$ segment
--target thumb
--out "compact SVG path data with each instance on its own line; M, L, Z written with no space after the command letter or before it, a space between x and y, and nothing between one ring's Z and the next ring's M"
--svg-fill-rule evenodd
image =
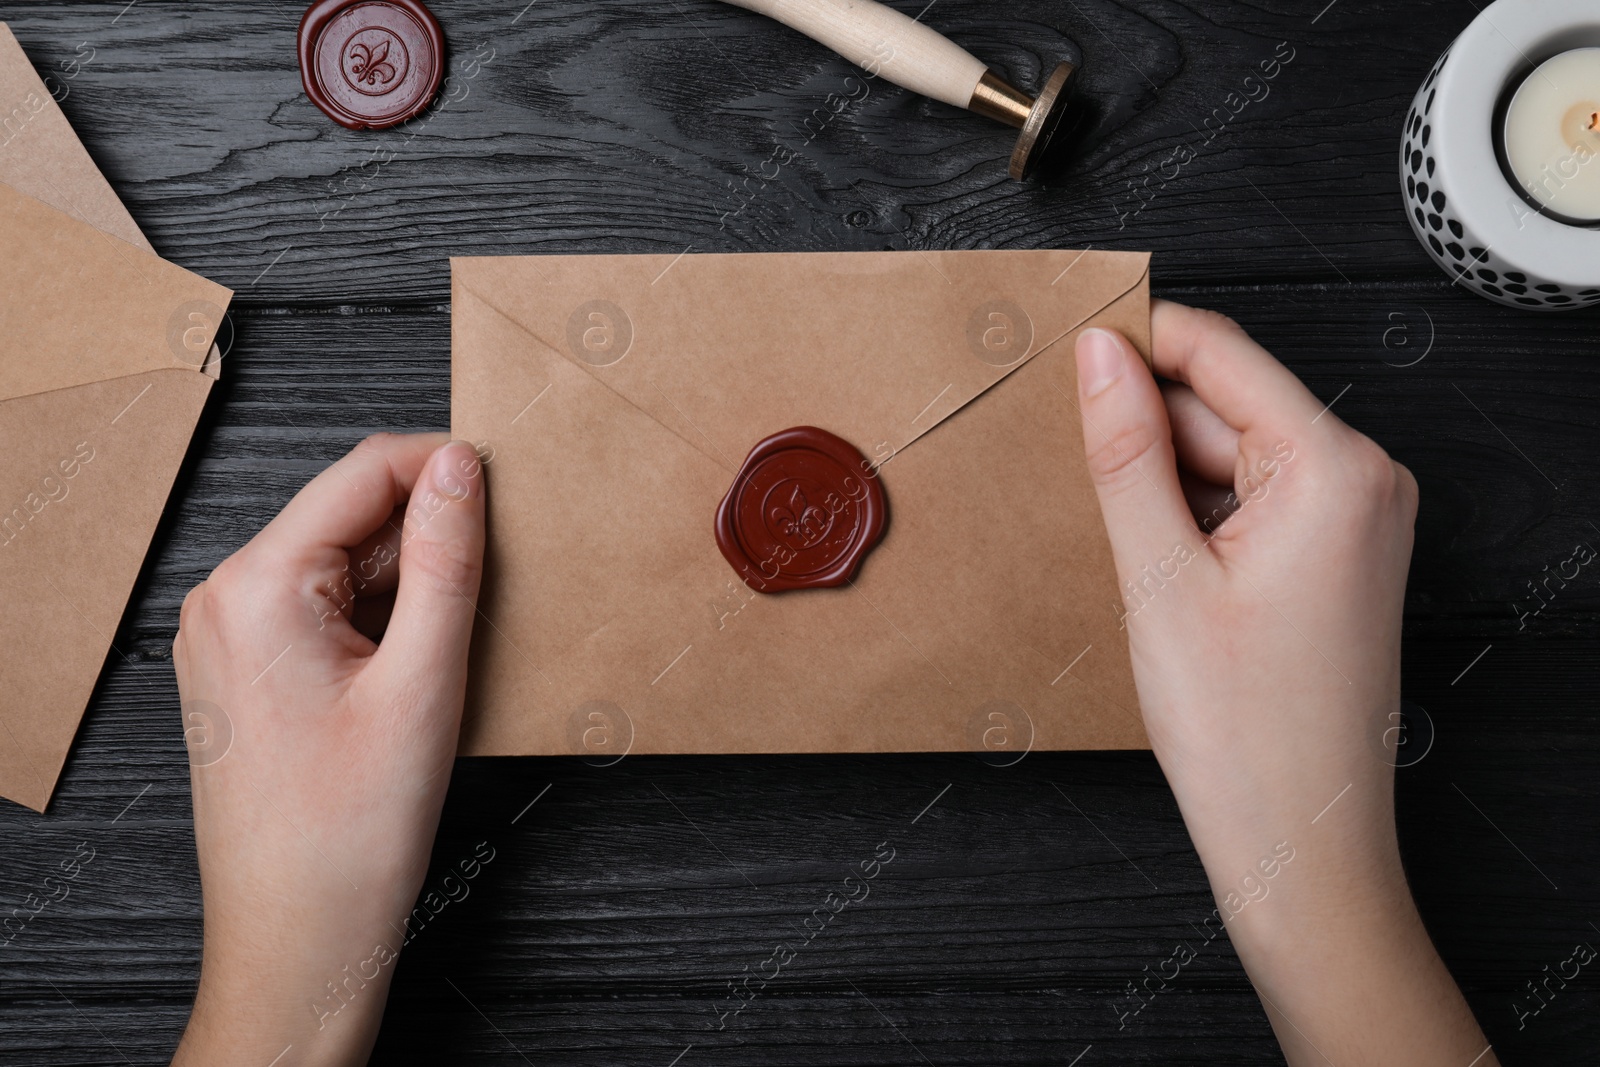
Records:
M1079 399L1088 468L1095 485L1120 579L1131 579L1145 567L1157 565L1181 545L1198 554L1203 544L1181 490L1166 408L1154 378L1131 344L1115 331L1093 328L1083 331L1076 343Z
M453 440L434 451L413 488L402 525L398 586L391 618L372 664L395 690L460 703L464 695L468 650L475 620L485 541L484 481L481 461L472 445Z

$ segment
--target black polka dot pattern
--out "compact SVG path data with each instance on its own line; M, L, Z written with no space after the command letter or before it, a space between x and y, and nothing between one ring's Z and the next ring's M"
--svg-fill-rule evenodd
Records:
M1457 282L1505 305L1553 311L1600 305L1600 287L1570 291L1557 284L1529 276L1496 259L1491 250L1472 243L1469 231L1451 212L1443 175L1435 175L1436 163L1429 149L1433 141L1431 118L1438 78L1450 54L1449 48L1439 58L1416 95L1406 119L1400 157L1404 193L1414 231L1439 265Z

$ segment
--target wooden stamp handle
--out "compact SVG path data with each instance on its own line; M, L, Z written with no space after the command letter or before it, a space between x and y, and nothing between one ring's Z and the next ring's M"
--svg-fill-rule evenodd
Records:
M726 0L732 4L771 17L829 47L853 63L904 88L960 108L969 108L987 69L984 63L931 28L873 0Z

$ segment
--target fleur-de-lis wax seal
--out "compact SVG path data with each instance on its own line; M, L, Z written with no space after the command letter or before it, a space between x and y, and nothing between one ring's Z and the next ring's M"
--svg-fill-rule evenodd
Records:
M441 84L444 62L443 36L437 20L419 0L319 0L306 11L299 28L299 54L303 84L308 98L338 123L352 129L381 129L400 124L425 110Z
M836 435L814 427L798 427L780 432L758 443L746 459L718 509L715 524L716 541L723 554L749 587L764 593L842 585L853 577L863 558L882 538L887 518L886 502L878 473L856 448Z

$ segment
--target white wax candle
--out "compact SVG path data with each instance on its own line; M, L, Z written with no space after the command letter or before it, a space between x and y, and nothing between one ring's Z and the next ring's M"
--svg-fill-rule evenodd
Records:
M1516 180L1537 202L1553 213L1582 222L1600 221L1600 47L1574 49L1552 57L1535 69L1517 89L1506 113L1503 140L1506 156Z

